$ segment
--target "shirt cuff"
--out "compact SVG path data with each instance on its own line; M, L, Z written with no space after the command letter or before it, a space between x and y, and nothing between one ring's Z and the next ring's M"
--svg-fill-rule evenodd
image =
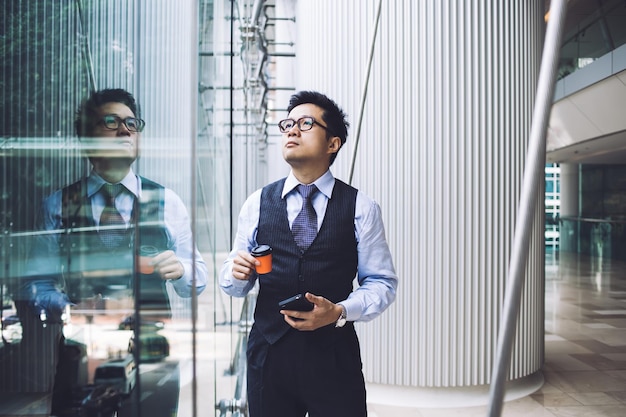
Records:
M358 320L361 316L361 306L358 300L348 298L345 300L338 303L338 304L343 305L346 310L346 320L354 322Z
M236 278L231 275L231 282L232 286L236 288L241 289L247 286L252 279L253 277L251 276L249 280L241 280Z

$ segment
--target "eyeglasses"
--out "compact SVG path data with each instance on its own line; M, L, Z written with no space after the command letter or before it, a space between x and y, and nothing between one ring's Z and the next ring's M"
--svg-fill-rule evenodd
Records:
M290 131L296 124L300 131L307 131L312 130L314 123L328 131L328 127L325 126L316 121L313 117L309 116L305 116L297 120L289 119L285 119L278 122L279 130L283 133Z
M118 130L122 122L126 128L131 132L141 132L145 126L145 122L141 119L132 117L128 117L123 119L115 115L110 114L105 116L96 124L101 124L105 129L112 130Z

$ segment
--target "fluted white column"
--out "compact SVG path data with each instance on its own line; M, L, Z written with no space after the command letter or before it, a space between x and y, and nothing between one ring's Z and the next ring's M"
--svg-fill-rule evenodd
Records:
M382 2L382 11L352 184L380 202L400 282L396 302L380 319L358 326L371 401L385 401L378 393L384 392L396 404L423 400L434 406L449 405L447 393L484 393L491 376L509 258L526 153L544 30L542 1L399 0ZM378 0L299 0L297 12L297 88L324 91L346 109L352 126L348 140L332 168L337 177L348 180ZM544 314L542 198L532 233L532 237L510 377L512 385L536 387L542 382L538 373L543 361ZM470 402L482 401L472 394Z

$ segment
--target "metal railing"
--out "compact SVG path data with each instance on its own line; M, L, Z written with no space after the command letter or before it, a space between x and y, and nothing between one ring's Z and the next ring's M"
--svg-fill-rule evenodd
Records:
M219 417L226 417L229 412L232 417L248 417L248 406L246 386L247 384L247 360L246 356L248 336L249 332L254 320L254 312L257 296L257 290L255 287L246 297L242 309L240 319L238 326L238 335L237 342L233 358L227 374L236 375L236 382L234 394L232 399L221 399L216 405L216 409L220 411Z

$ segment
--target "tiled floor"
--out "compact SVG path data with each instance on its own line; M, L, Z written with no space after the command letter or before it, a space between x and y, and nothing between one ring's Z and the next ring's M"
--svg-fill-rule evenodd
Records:
M546 256L546 337L545 341L546 359L543 371L546 383L539 391L527 397L505 403L501 416L508 417L622 417L626 416L626 263L607 259L590 258L561 254L558 258ZM374 417L392 416L399 417L487 417L488 406L480 407L448 409L406 409L372 406L369 414Z

